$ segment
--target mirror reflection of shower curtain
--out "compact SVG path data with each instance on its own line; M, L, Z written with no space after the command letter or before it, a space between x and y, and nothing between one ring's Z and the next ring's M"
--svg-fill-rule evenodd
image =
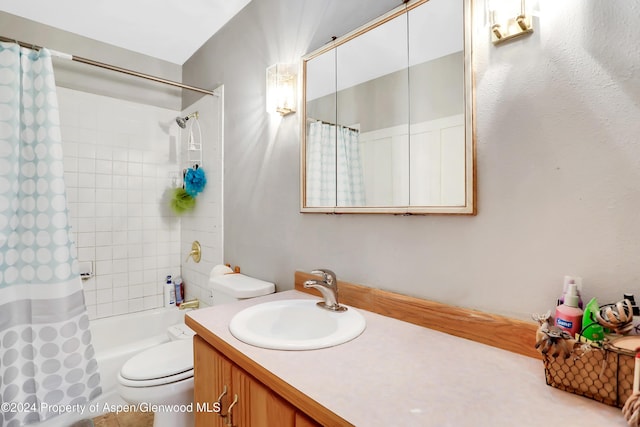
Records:
M94 352L74 244L71 239L63 170L62 144L55 83L50 53L44 49L39 52L22 48L12 43L0 43L0 352L3 356L0 365L0 400L14 405L0 413L0 426L21 426L54 417L64 405L82 405L101 393L100 378Z
M359 143L359 131L350 128L317 121L309 124L309 133L306 143L306 206L361 206L365 204L365 197L362 164Z

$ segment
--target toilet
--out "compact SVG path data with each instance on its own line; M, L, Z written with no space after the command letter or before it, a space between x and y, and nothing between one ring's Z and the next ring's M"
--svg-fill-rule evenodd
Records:
M194 423L194 413L186 409L193 409L193 347L192 338L195 333L183 323L168 328L167 332L171 341L146 350L134 356L124 363L118 375L118 385L119 393L123 400L133 405L139 405L141 411L154 411L154 427L192 427ZM239 274L211 275L209 284L213 297L213 306L275 293L275 284Z

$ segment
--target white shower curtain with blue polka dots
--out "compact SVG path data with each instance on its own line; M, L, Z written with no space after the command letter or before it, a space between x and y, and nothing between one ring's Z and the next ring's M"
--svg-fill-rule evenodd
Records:
M38 51L23 48L13 43L0 43L0 427L17 427L51 418L61 412L82 410L83 405L101 393L100 378L93 348L74 244L71 239L63 175L62 145L55 83L50 53L45 49Z
M309 124L309 131L306 143L306 206L313 207L349 207L365 205L365 193L362 161L360 152L359 131L346 127L317 121Z

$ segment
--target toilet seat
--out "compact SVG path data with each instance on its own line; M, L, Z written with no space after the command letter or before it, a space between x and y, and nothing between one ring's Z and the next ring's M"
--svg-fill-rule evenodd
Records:
M118 376L120 384L131 387L149 387L178 382L193 377L193 344L191 339L182 339L184 340L173 341L151 348L140 353L128 360L123 366Z

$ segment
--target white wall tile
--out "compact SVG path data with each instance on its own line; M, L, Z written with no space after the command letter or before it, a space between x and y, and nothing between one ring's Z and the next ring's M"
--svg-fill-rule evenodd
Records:
M130 313L144 310L144 302L142 297L138 298L131 298L131 296L130 295L129 304L129 311Z
M68 170L65 168L64 178L65 184L67 188L67 192L70 189L77 189L78 185L78 175L76 172L72 172Z
M176 159L169 161L170 140L177 140L178 126L170 127L168 134L158 123L170 123L180 112L62 88L58 88L64 154L65 178L73 237L77 245L79 259L94 262L96 276L83 284L90 319L163 306L163 290L159 284L166 274L176 275L180 274L180 219L168 215L163 195L171 186L170 174L180 170ZM117 129L113 128L113 122L124 123Z
M101 174L95 176L95 187L98 188L112 188L112 179L111 175L105 175Z
M98 174L111 174L112 172L112 161L110 160L104 160L100 159L95 161L95 172Z
M111 217L104 217L100 218L96 218L94 219L95 225L94 224L95 230L96 232L101 231L112 231L113 229L113 221Z
M104 273L106 274L101 274L96 276L95 278L96 282L96 289L112 289L113 287L113 275L109 274Z
M136 284L138 285L130 285L129 288L129 297L132 298L141 298L143 297L144 289L144 285L140 284Z
M105 317L112 316L113 314L113 305L110 301L109 303L99 304L98 303L97 308L96 317L100 318L101 317Z
M113 308L112 315L120 315L124 314L129 313L129 304L128 302L125 298L124 300L116 301L113 302Z
M98 260L109 260L113 259L113 247L111 246L104 246L102 247L96 247L95 254L95 259Z
M106 289L98 289L97 292L97 301L98 305L112 302L113 298L112 294L112 290L113 289L110 288Z
M118 260L113 260L113 273L126 273L128 270L128 260L126 259L116 259Z
M119 287L113 289L113 300L115 301L119 301L128 300L129 296L129 288L127 287Z
M113 191L110 189L99 189L95 190L95 195L96 201L104 203L111 203L112 201L112 197Z
M95 234L96 238L95 245L98 247L107 246L111 246L112 244L112 235L113 233L109 231L105 232L96 232Z
M113 159L115 164L115 161L124 162L126 163L128 160L128 153L126 150L114 149L113 154Z
M90 246L88 247L79 247L77 248L77 252L78 260L81 261L90 261L94 259L95 257L95 248L94 246ZM77 244L77 238L76 240L76 246Z
M154 296L145 296L144 299L144 308L147 309L152 309L161 306L161 304L158 304L157 298Z
M112 173L115 175L122 176L126 177L128 172L128 163L125 161L115 161L115 159L112 163Z
M80 232L76 233L76 243L79 248L91 247L95 247L95 233L91 232Z
M78 179L77 186L81 188L90 188L95 189L96 185L95 173L91 172L84 172L82 173L78 173L77 175Z
M99 275L109 275L113 273L113 261L111 260L106 260L102 261L96 261L96 274Z
M114 289L117 287L121 287L125 286L125 287L129 285L128 278L128 273L116 273L112 275L113 277L113 285Z
M113 156L113 152L112 148L104 144L97 146L96 148L96 159L108 160L112 160Z
M90 217L82 218L79 217L76 219L77 225L76 225L79 230L87 231L88 232L96 230L96 219Z
M142 176L142 170L143 172L142 164L140 163L129 163L128 166L128 172L129 176Z
M95 159L96 155L96 147L92 144L88 144L84 143L82 144L78 144L78 157L84 160L91 159Z
M130 271L128 275L128 283L134 285L138 284L142 284L144 279L143 277L143 273L142 269L137 271Z
M95 204L93 203L87 203L81 202L77 204L77 209L76 215L80 218L94 218L96 215Z
M221 106L218 98L210 97L204 97L183 111L184 115L197 109L200 113L200 121L203 137L203 157L207 162L202 166L207 176L207 185L202 193L198 196L196 208L193 212L183 215L180 223L181 227L179 232L170 231L170 239L178 239L180 243L180 255L182 259L190 252L193 240L198 240L202 248L202 259L200 263L188 262L182 264L182 274L185 285L185 292L188 298L198 298L205 306L208 299L208 280L210 271L213 266L224 262L223 256L222 235L219 231L222 226L222 205L221 201L222 187L222 165L220 131L221 133ZM171 242L165 247L163 242L158 245L159 254L165 253L169 259L173 257ZM181 132L181 146L186 147L187 132ZM159 177L170 177L159 172ZM181 165L180 170L187 165ZM180 181L182 175L179 171Z
M157 292L157 287L155 283L147 283L143 285L143 295L146 297L155 295Z
M131 162L142 163L144 159L144 156L143 151L139 150L129 150L128 161Z
M77 164L77 168L78 172L85 173L90 173L95 171L95 159L81 158L79 158Z

